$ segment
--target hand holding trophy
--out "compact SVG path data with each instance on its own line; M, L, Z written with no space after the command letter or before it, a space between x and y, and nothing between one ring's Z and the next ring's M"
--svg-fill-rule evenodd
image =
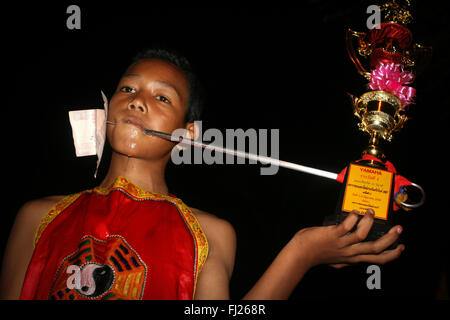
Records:
M400 176L379 146L381 140L391 141L394 132L399 131L407 121L407 106L413 103L415 89L410 86L416 75L431 56L431 48L412 43L412 33L405 25L411 21L412 17L409 11L409 1L404 5L400 5L394 0L379 6L385 20L367 32L357 32L350 29L347 32L346 41L348 53L358 72L369 81L368 86L370 90L358 97L349 93L355 116L359 119L358 128L370 135L368 147L362 152L362 159L351 163L337 178L343 185L334 221L337 225L353 210L363 213L371 208L375 213L375 221L367 240L376 240L385 234L392 226L392 213L400 208L407 210L421 206L426 195L421 187ZM413 188L418 189L421 194L421 199L415 203L408 202L408 194Z

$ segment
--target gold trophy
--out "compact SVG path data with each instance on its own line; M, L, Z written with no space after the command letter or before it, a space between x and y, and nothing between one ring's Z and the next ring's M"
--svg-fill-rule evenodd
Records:
M375 240L387 232L392 225L392 212L400 208L407 210L420 206L424 201L424 193L421 187L398 175L395 169L379 146L381 140L391 141L394 132L399 131L407 121L407 105L414 103L415 89L410 86L414 78L431 56L431 48L413 43L412 33L405 25L413 19L409 11L409 0L401 5L394 0L379 6L384 19L367 32L359 32L348 29L346 39L348 53L358 72L369 81L368 86L371 90L358 97L349 93L355 116L359 119L358 128L370 135L368 147L362 152L362 159L352 163L346 168L340 200L337 207L336 223L340 223L353 209L363 214L370 208L375 212L375 222L367 240ZM407 202L410 187L415 187L421 192L421 200L415 203Z

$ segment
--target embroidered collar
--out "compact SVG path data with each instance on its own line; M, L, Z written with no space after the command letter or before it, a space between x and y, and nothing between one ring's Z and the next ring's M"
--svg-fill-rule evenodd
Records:
M158 193L151 192L143 189L132 182L128 179L122 176L118 176L109 186L105 187L98 186L93 189L93 192L100 195L108 195L112 191L116 190L120 190L124 192L131 197L137 200L153 199L158 200L166 200L180 204L181 200L173 195L165 195Z

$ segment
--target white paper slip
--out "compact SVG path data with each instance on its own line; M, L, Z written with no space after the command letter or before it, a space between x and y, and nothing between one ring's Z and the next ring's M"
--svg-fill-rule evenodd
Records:
M69 117L72 128L72 132L76 154L77 157L96 155L98 152L98 147L100 147L97 142L101 142L101 133L97 133L99 126L98 124L105 121L105 111L101 109L91 109L87 110L69 111Z
M95 178L101 161L105 142L106 138L106 120L108 116L108 102L107 98L102 90L101 92L102 98L104 103L103 107L104 107L102 116L98 111L96 117L96 144L97 160L96 169L94 175Z
M94 177L96 177L99 165L101 161L104 146L106 138L106 123L108 108L108 102L106 97L103 92L101 92L103 103L103 109L93 109L69 111L69 115L76 155L78 157L97 155L97 162Z

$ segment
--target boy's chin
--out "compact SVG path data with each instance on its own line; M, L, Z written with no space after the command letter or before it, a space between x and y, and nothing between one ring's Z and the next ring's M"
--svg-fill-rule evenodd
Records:
M165 153L157 152L149 152L149 150L147 147L144 151L143 148L139 148L138 146L124 146L117 148L113 148L113 152L120 156L131 158L138 159L146 161L150 161L163 158L165 157Z
M144 159L149 157L149 155L144 153L143 151L138 148L131 146L122 147L124 146L117 148L113 148L113 151L118 154L121 155L129 157L137 158L141 158Z
M138 158L145 158L144 155L141 154L135 150L129 149L113 149L113 151L117 154L121 156L127 157Z

